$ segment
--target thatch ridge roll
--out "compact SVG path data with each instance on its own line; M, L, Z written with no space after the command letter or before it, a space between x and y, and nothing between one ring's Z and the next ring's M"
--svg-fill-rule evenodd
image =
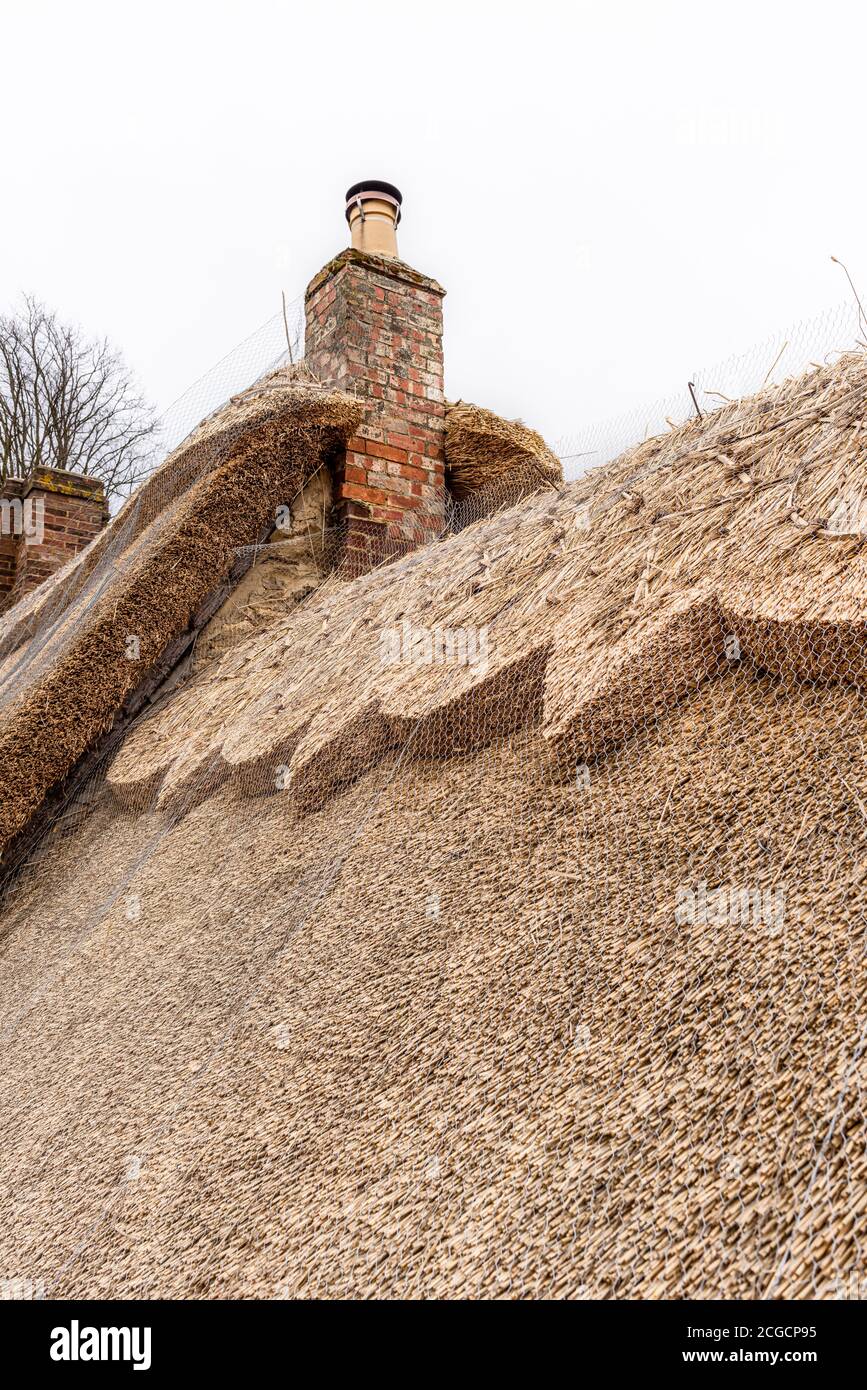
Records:
M507 420L489 410L467 402L446 403L446 427L445 448L447 481L455 498L459 501L482 489L501 482L520 485L528 493L546 485L559 486L563 483L562 466L540 434L517 420Z
M279 506L319 466L324 446L349 437L362 418L363 406L345 394L296 387L275 394L268 404L253 411L246 428L234 427L225 459L190 488L172 519L126 573L122 570L80 622L67 631L53 662L7 706L0 727L0 752L6 776L4 797L0 803L0 847L22 829L48 793L70 770L94 740L110 728L126 696L137 687L171 640L184 631L198 605L229 572L237 548L256 542ZM139 638L139 656L131 660L126 646L130 634Z
M280 368L233 397L198 424L126 502L93 541L33 591L0 616L0 659L14 652L35 635L40 636L57 623L76 600L94 598L100 590L99 578L131 548L207 471L222 462L238 440L304 391L311 397L326 390L306 376L301 363L291 368Z

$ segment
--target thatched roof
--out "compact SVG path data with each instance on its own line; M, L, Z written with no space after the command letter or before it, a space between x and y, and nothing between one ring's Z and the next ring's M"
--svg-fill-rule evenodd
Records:
M12 1269L36 1254L50 1293L86 1296L409 1296L828 1297L858 1264L865 1237L867 1163L861 1100L864 991L861 883L867 821L864 538L856 524L867 483L863 446L867 358L857 354L648 442L576 483L546 490L350 584L326 584L254 638L215 656L137 727L10 896L0 979L9 1084L0 1131L0 1258ZM383 633L411 642L438 632L476 642L471 660L384 659Z

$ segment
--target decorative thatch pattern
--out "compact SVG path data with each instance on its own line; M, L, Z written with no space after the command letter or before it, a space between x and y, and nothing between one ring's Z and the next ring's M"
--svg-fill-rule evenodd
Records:
M254 640L201 684L203 709L226 694L199 752L203 764L219 756L246 786L250 760L265 770L265 786L271 786L274 766L289 760L294 792L312 805L400 742L421 717L442 728L439 746L467 747L467 737L484 742L540 717L553 759L565 766L600 755L743 653L778 675L864 680L867 552L862 536L831 533L824 522L844 494L862 484L856 463L867 367L857 354L839 364L649 442L622 460L556 492L547 491L420 554L411 555L349 588L329 588L309 600L301 614L276 625L269 645ZM485 632L489 649L485 663L387 665L381 660L381 633L402 628ZM176 757L176 727L167 721L164 739L147 722L127 744L108 780L152 779L155 761L167 770ZM231 675L239 661L244 671L241 699ZM814 518L807 525L792 504L795 496ZM465 701L488 715L462 716Z

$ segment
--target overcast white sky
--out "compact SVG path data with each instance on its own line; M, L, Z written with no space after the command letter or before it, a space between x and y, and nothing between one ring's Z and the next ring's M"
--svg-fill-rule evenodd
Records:
M401 257L446 286L446 391L525 419L554 439L678 388L691 372L842 299L848 292L832 253L867 287L865 144L865 6L852 3L577 3L344 3L113 3L0 0L4 117L0 308L28 289L93 333L112 337L161 409L280 306L281 288L292 298L347 240L342 194L358 178L385 177L404 191Z

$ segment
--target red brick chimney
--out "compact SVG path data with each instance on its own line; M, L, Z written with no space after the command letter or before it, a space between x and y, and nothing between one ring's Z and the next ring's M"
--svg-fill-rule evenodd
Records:
M106 523L108 512L102 484L94 478L53 468L39 468L27 479L6 479L0 490L0 611L5 610L34 589L87 545Z
M354 573L434 538L442 529L445 517L444 444L445 419L442 342L442 286L398 260L395 230L401 215L401 193L392 185L371 179L353 186L347 193L346 211L353 242L316 275L306 290L306 362L319 380L367 399L371 407L364 424L335 465L334 492L337 521L345 526L347 562Z

